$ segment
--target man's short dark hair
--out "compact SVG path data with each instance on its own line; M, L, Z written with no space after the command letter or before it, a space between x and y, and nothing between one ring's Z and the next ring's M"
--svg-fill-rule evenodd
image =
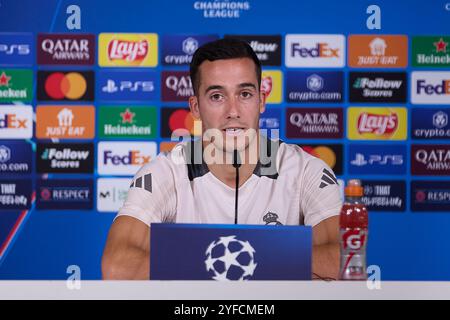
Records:
M261 64L256 54L248 43L242 40L229 38L221 39L207 43L197 49L194 54L190 66L190 75L192 82L194 93L197 94L199 89L200 79L198 71L200 65L205 61L213 61L226 59L245 58L250 58L255 64L255 71L257 76L258 86L259 88L261 84Z

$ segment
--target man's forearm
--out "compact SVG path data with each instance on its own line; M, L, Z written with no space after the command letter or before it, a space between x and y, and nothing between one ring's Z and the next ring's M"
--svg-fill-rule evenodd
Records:
M103 278L109 280L149 280L149 253L139 248L128 247L125 249L119 250L112 255L104 257L102 264L103 274Z
M326 278L338 279L340 258L340 248L338 243L332 243L334 244L317 245L313 246L312 261L312 265L313 279Z

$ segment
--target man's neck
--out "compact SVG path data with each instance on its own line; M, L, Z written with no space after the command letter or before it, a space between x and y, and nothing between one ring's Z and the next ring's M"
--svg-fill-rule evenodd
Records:
M207 163L208 168L211 173L217 178L229 187L234 188L236 187L236 169L233 165L232 161L233 157L231 153L227 155L224 152L223 156L226 157L228 161L224 161L223 164L214 163L210 164ZM242 159L241 165L239 168L239 187L243 185L252 175L259 159L259 139L255 139L254 143L257 143L256 149L257 151L257 155L252 157L249 156L251 148L250 146L243 151L240 155L240 159Z

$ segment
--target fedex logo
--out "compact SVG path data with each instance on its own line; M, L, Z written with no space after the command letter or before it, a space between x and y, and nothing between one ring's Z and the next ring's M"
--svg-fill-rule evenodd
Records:
M27 122L28 120L23 118L19 118L16 114L4 114L0 116L0 129L11 128L18 129L22 128L26 129L27 127Z
M429 95L436 94L440 95L445 94L450 94L450 80L444 80L439 84L435 85L431 84L427 84L426 82L427 81L422 79L417 81L417 92L415 93L419 94L423 93Z
M100 142L98 145L98 171L100 175L133 175L144 165L150 162L157 155L157 146L155 142Z
M412 103L417 104L450 104L450 72L412 72L411 79L412 86L411 95L411 99Z
M142 155L139 150L133 150L124 156L116 155L110 150L107 151L104 151L104 163L106 166L109 162L110 163L114 165L143 165L149 162L150 162L151 157L149 156Z
M33 135L33 123L32 119L33 115L33 111L31 106L20 106L16 105L12 106L8 105L0 105L0 139L30 139Z
M286 41L285 64L289 67L344 67L345 47L345 37L342 35L312 35L290 34L286 36Z
M311 48L302 47L300 43L292 43L291 48L291 56L296 57L294 56L299 56L304 58L309 57L334 57L339 58L339 48L331 48L328 43L318 43L315 47Z

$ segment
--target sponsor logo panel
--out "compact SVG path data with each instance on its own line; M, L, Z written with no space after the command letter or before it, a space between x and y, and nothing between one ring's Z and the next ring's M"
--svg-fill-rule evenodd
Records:
M280 109L276 108L270 108L266 107L264 113L260 114L259 125L260 130L260 134L275 140L280 138L281 111Z
M450 36L416 36L412 38L412 65L415 67L450 67Z
M95 35L91 34L38 34L37 39L37 63L43 65L94 65L95 43Z
M450 181L411 181L411 211L424 211L433 212L437 211L444 212L450 212Z
M65 179L53 180L47 180L41 179L37 181L36 198L37 198L36 205L37 210L89 210L93 209L93 180L89 179L83 180L69 180Z
M358 145L349 145L349 155L348 159L349 171L350 174L391 174L395 175L406 174L406 167L407 159L406 146L402 145Z
M109 71L101 70L98 72L97 87L97 96L99 100L106 101L150 101L158 99L157 81L158 75L156 72L130 71Z
M414 175L431 175L446 176L450 175L450 145L411 145L411 173Z
M411 79L412 84L411 93L411 102L414 104L450 104L450 72L412 72Z
M130 178L99 178L97 181L97 211L102 212L118 212L126 200L129 188L130 188L131 180Z
M31 106L5 105L0 105L0 139L31 139L33 135L33 110Z
M249 43L255 53L263 66L281 66L281 35L225 35L225 38L231 38L243 40Z
M402 72L395 73L385 72L368 73L362 72L350 72L349 81L349 98L350 102L393 102L402 103L406 102L407 80L406 73Z
M155 107L143 106L100 106L99 112L98 129L98 134L99 138L139 138L154 139L157 135L157 110Z
M36 156L37 172L40 173L93 173L94 159L94 147L93 143L85 143L81 144L75 143L38 143Z
M0 65L22 65L26 66L34 64L34 39L33 34L29 33L0 33Z
M94 71L38 71L37 78L37 99L41 101L94 101Z
M285 57L285 63L287 67L306 67L310 68L317 67L344 67L345 63L345 37L342 35L327 35L313 34L309 35L305 34L286 34Z
M144 165L150 162L157 154L157 144L154 142L133 142L98 142L98 164L97 168L100 175L133 175Z
M331 72L322 72L314 71L316 72L302 71L287 71L286 100L289 102L343 102L343 71Z
M99 36L99 65L102 67L155 67L158 62L158 35L154 33L142 33L138 34L128 33L101 33Z
M342 138L343 134L343 112L342 108L287 108L286 115L286 138Z
M44 106L37 106L36 113L36 137L39 139L51 139L55 138L64 139L93 139L95 135L95 110L93 106Z
M432 108L428 109L422 108L412 108L412 121L411 119L412 126L411 131L411 135L413 139L446 139L450 138L450 125L449 121L450 115L450 109L440 108Z
M282 72L279 70L262 70L261 90L266 93L266 103L272 103L277 104L282 102L282 82L283 84L282 76Z
M162 101L187 102L190 96L194 95L191 79L188 72L180 71L163 71L161 74L161 87L162 91L161 93Z
M386 211L401 212L405 211L406 193L406 185L405 181L379 180L363 180L362 184L364 188L364 195L361 200L366 205L369 212L374 211Z
M201 46L209 42L219 39L218 35L163 35L161 38L161 46L162 54L161 61L163 65L188 65L191 63L194 52Z
M325 145L316 144L310 145L298 144L303 150L316 157L322 160L333 170L334 174L339 175L343 174L343 144L323 144Z
M0 141L0 173L10 174L30 174L32 171L32 146L30 143L19 141Z
M8 180L2 179L0 182L0 210L25 210L31 208L32 186L32 179L20 179Z
M185 108L178 108L163 107L161 110L161 138L171 138L172 135L180 137L181 136L186 136L201 135L201 121L195 119L189 109Z
M408 39L406 35L350 35L348 38L349 49L348 64L350 67L359 68L363 67L370 68L402 68L407 67L408 59Z
M406 108L398 107L387 108L355 107L350 107L348 110L348 138L352 140L406 140L407 136L407 113Z
M161 142L159 146L159 151L162 152L167 153L171 151L178 143L179 142L175 142L163 141L165 142Z
M10 69L0 69L0 103L11 102L31 102L32 98L33 72L32 70Z

